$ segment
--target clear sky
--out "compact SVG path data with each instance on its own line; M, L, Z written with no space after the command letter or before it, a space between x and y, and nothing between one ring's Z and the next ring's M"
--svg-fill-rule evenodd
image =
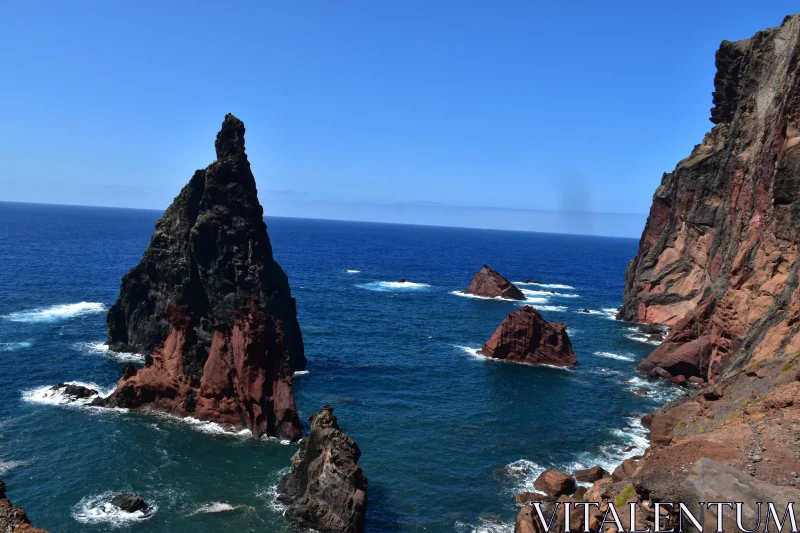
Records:
M3 75L0 85L0 200L165 209L194 171L214 159L213 140L225 113L231 111L246 123L248 152L267 215L333 218L638 236L662 172L671 170L708 131L715 53L721 40L745 39L759 30L780 24L784 16L800 10L797 2L770 0L549 2L380 0L223 2L119 1L0 2L0 53Z

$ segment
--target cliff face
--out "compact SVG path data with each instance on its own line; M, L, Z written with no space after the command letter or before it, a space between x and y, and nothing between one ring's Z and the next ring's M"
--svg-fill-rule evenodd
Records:
M800 90L797 79L800 54L800 16L787 17L780 27L765 30L746 40L722 43L716 57L717 72L710 120L716 125L672 173L665 174L656 192L638 252L627 268L623 306L617 318L629 321L663 324L672 328L665 342L649 357L649 367L659 366L689 360L691 372L714 383L728 370L756 361L800 351L800 290L798 286L798 238L800 230Z
M278 488L278 498L289 505L285 514L294 524L303 529L309 528L328 533L360 533L364 532L368 482L361 469L357 464L361 452L357 445L340 427L331 407L326 405L318 414L311 417L312 426L308 437L303 440L298 451L292 459L292 470L280 481Z
M150 353L161 345L170 328L168 309L170 305L187 306L196 341L183 354L182 369L188 377L199 378L209 353L217 324L232 323L235 310L247 305L252 296L258 296L266 312L281 321L286 358L293 368L302 369L305 365L303 342L287 277L273 258L271 245L263 218L263 210L258 200L255 180L245 151L244 124L230 113L225 118L215 143L217 159L204 170L198 170L156 224L156 231L139 264L129 271L122 279L119 299L107 315L108 344L113 350Z
M566 330L568 325L559 323L548 323L533 307L525 306L508 314L489 340L484 345L479 353L492 358L531 364L545 364L559 366L571 366L577 364L578 360L574 353Z
M250 305L234 312L233 326L225 324L216 327L209 353L199 379L187 375L183 362L195 350L198 340L188 308L180 306L169 306L168 311L171 329L162 346L155 351L148 365L143 370L128 365L113 394L97 403L105 406L129 408L146 407L182 416L190 416L219 423L228 429L249 429L256 438L266 435L295 442L302 436L302 429L296 410L292 386L292 369L285 361L281 324L265 312L255 296Z

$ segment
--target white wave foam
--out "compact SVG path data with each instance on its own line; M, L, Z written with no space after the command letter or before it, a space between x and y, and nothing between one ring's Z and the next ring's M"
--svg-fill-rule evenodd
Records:
M571 290L575 290L575 287L569 285L563 284L557 284L535 283L528 283L521 281L512 282L516 285L534 285L543 288L550 289Z
M578 298L582 297L578 294L570 293L560 293L552 291L533 290L527 289L521 289L524 295L539 296L549 297L572 298Z
M637 333L638 334L628 334L624 336L629 339L634 341L652 345L656 346L660 345L662 341L651 341L645 336L641 334Z
M144 364L145 360L144 354L134 353L118 352L111 350L107 344L100 342L101 343L84 342L82 343L75 343L74 348L83 353L98 354L123 363L129 362L133 363Z
M203 505L191 513L192 515L199 514L205 514L227 512L234 511L241 508L246 507L241 505L232 505L226 502L211 502Z
M8 471L26 464L24 461L12 461L6 462L0 461L0 475Z
M0 344L0 352L9 352L29 348L33 345L31 342L4 342Z
M620 308L603 308L602 307L601 312L609 318L615 320Z
M106 524L112 528L117 528L144 521L152 517L157 510L157 506L149 501L148 509L131 513L126 512L111 504L111 501L116 494L112 492L106 492L98 495L83 498L73 509L72 516L77 521L84 524Z
M648 380L638 376L634 376L626 381L631 391L638 389L644 389L648 393L647 397L655 401L660 405L668 402L686 392L678 386L671 384L665 380Z
M293 377L295 377L309 374L309 371L305 370L299 370L294 372Z
M430 284L410 282L383 281L374 282L356 285L356 287L368 290L383 292L394 292L398 290L417 290L430 288Z
M633 362L635 360L628 356L621 355L609 352L604 352L595 352L596 356L623 361Z
M270 476L273 483L264 490L256 494L256 496L265 500L268 507L274 512L282 515L288 507L278 499L278 480L282 479L285 475L289 473L291 468L287 467L274 474L275 477Z
M507 465L506 468L517 480L510 488L514 494L527 491L538 492L533 486L535 481L547 468L535 462L525 459L520 459Z
M485 361L486 357L478 353L480 349L478 348L472 348L467 346L459 345L454 345L454 347L458 349L467 354Z
M362 272L359 270L349 269L345 271L347 272L345 273L352 274L357 274Z
M533 305L537 310L555 312L566 312L568 309L564 306L542 305Z
M82 386L99 392L87 398L82 398L76 399L65 394L63 388L54 390L52 385L44 386L22 392L22 398L24 402L54 405L71 405L84 406L90 403L98 397L106 397L114 391L113 387L104 392L97 384L74 381L69 381L64 384Z
M252 438L252 433L249 429L235 430L226 428L219 424L214 422L201 420L193 417L181 417L172 414L154 410L148 412L160 417L170 420L180 422L187 425L192 429L206 434L239 438Z
M514 524L501 521L496 519L480 518L478 524L470 524L460 521L456 521L454 526L456 533L513 533L514 529Z
M589 372L596 375L600 375L619 376L623 375L623 372L617 370L613 370L606 368L602 367L597 369Z
M501 364L505 363L537 367L545 367L559 370L570 371L574 370L570 367L566 367L539 363L538 364L515 361L508 361L485 356L479 353L479 349L461 345L453 345L454 348L458 349L466 354L482 361Z
M55 305L49 307L11 313L2 317L9 321L35 323L60 321L88 314L99 313L106 311L105 307L102 303L92 302L79 302L79 303Z

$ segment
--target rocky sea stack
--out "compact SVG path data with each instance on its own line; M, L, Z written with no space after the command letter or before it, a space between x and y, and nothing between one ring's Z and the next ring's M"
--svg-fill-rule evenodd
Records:
M302 339L286 275L273 259L254 180L244 149L244 124L231 114L226 116L215 144L218 159L205 170L197 171L156 225L156 232L140 263L123 277L120 297L107 316L109 343L113 349L145 350L147 362L142 370L127 364L115 391L108 398L96 400L94 404L131 408L144 407L220 423L228 429L249 429L256 438L267 435L292 442L301 437L301 425L296 411L292 386L293 370L305 364Z
M30 523L23 508L13 506L6 496L6 486L2 479L0 479L0 532L5 533L47 533L45 530L34 528Z
M628 267L620 319L670 326L670 334L641 367L645 371L661 365L674 375L696 376L714 383L732 368L739 368L751 361L795 353L800 350L800 179L800 88L796 83L800 56L800 17L787 17L781 26L763 31L748 39L735 42L723 41L717 53L711 121L716 125L673 172L664 175L655 195L637 255Z
M279 482L277 498L288 505L285 515L297 526L327 533L362 533L364 529L368 482L357 462L361 454L357 445L340 427L331 407L326 405L318 414L310 417L312 425L310 433L302 442L298 451L292 459L291 471Z
M108 344L112 350L140 352L148 355L161 345L170 328L168 309L171 304L187 307L196 339L191 351L184 354L183 368L187 377L199 379L217 324L233 323L234 311L248 305L252 296L258 296L265 311L280 322L284 338L283 347L288 362L296 371L305 367L303 342L287 277L275 260L257 194L256 184L245 150L245 125L235 116L227 114L215 142L217 160L203 170L198 170L156 224L156 230L140 262L122 278L119 298L107 315Z
M524 300L525 296L517 287L500 274L486 265L484 265L474 276L470 285L465 292L468 294L494 298L496 297L517 300Z
M578 360L573 351L571 342L566 331L568 325L559 323L549 323L532 306L525 306L508 314L489 340L484 345L479 353L488 357L516 362L534 364L544 364L558 366L571 366L577 364Z

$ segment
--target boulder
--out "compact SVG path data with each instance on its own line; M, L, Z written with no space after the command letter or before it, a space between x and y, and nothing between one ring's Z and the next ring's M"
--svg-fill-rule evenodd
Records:
M562 472L550 469L545 471L537 477L534 483L534 488L552 497L557 497L561 495L570 494L576 489L576 479Z
M148 356L161 346L170 329L169 308L174 305L186 306L195 339L192 350L184 353L183 374L192 379L199 379L218 324L233 324L235 312L248 304L252 296L258 296L265 311L280 322L284 338L283 347L287 362L296 370L303 369L306 363L302 338L287 276L275 260L257 193L256 184L245 150L245 125L235 116L227 114L215 142L216 160L205 169L196 171L156 224L156 230L139 263L123 276L118 300L110 309L107 318L108 344L112 350L143 353Z
M522 504L530 502L541 501L549 501L551 497L541 493L535 492L531 492L527 491L515 495L515 503Z
M670 382L677 385L684 385L688 382L687 381L686 377L682 375L678 375L670 378Z
M650 413L643 415L640 421L642 425L644 428L649 430L651 426L653 418L654 415Z
M638 468L641 458L641 456L627 458L615 468L611 475L612 480L615 482L619 482L632 477Z
M533 307L525 306L508 314L489 340L484 345L479 353L488 357L509 361L533 364L544 364L558 366L571 366L577 364L578 360L574 353L566 330L568 325L557 323L550 324Z
M73 400L84 399L98 395L98 391L79 385L61 383L52 387L51 390L56 391L62 391L63 394Z
M116 495L112 500L111 504L127 513L132 513L146 510L149 506L143 499L136 495L131 493L124 493Z
M357 445L339 426L332 407L325 405L317 415L311 417L311 432L302 442L298 451L292 458L291 470L278 484L278 499L287 505L285 515L296 527L309 528L326 533L360 533L364 532L368 482L357 462L361 454Z
M608 472L599 466L594 466L587 469L577 470L574 472L574 476L577 481L582 482L590 482L592 483L608 475Z
M663 333L662 328L656 325L652 324L641 324L637 327L639 332L647 335L659 335L659 338Z
M513 284L497 272L486 265L484 265L474 276L470 285L465 292L471 294L488 297L497 297L516 300L525 300L524 294Z

